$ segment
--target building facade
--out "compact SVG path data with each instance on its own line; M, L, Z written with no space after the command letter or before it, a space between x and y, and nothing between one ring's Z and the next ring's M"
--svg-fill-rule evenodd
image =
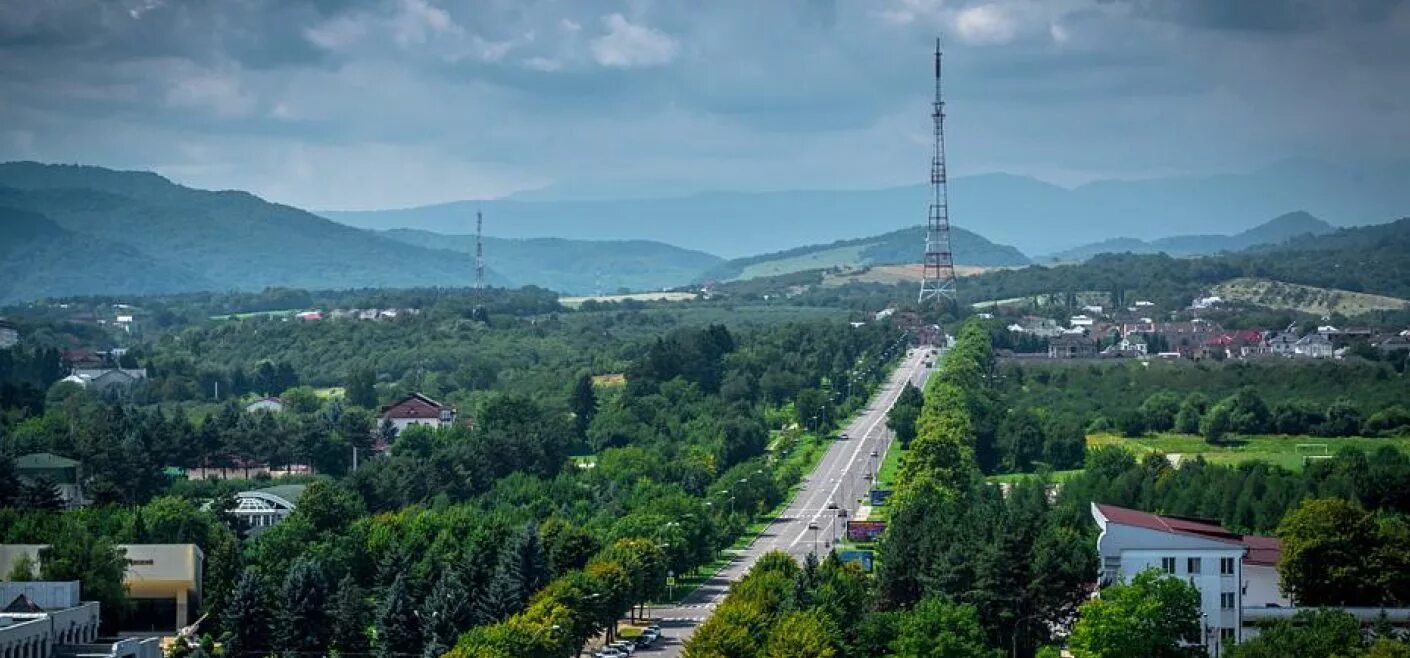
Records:
M1097 543L1101 559L1101 585L1129 581L1138 573L1154 569L1187 581L1199 591L1203 643L1211 656L1221 655L1227 648L1256 634L1256 629L1246 624L1247 610L1291 607L1291 601L1281 592L1276 569L1282 546L1276 538L1238 534L1206 521L1178 517L1160 516L1130 509L1093 503L1091 513L1101 531Z
M455 422L457 415L455 408L440 403L420 393L413 393L405 398L383 408L381 416L382 420L390 423L395 430L400 431L412 425L428 425L436 428L449 426Z
M200 606L204 561L204 553L195 544L127 544L116 547L125 552L127 566L124 581L132 611L124 618L122 631L146 633L171 633L189 624L197 618ZM9 573L16 561L26 555L37 567L42 563L41 552L48 545L32 544L0 544L0 573Z
M305 485L282 485L262 489L238 492L235 496L237 506L229 511L244 523L245 527L253 533L259 533L283 520L295 510L298 501L306 487Z

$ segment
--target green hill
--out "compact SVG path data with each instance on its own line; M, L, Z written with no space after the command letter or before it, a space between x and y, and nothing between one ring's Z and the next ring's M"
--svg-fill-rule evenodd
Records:
M1179 235L1147 241L1129 237L1113 238L1066 250L1043 257L1041 261L1070 262L1083 261L1102 253L1166 254L1177 256L1211 255L1226 252L1235 252L1262 245L1274 246L1299 237L1324 235L1337 230L1333 226L1305 212L1299 211L1284 214L1247 230L1231 235Z
M16 301L51 295L264 289L271 286L314 288L403 287L469 284L473 279L473 262L463 254L414 246L327 220L296 208L267 202L245 192L197 190L180 186L149 172L124 172L86 166L64 166L21 162L0 164L0 206L18 211L4 216L7 231L24 236L45 255L25 253L25 279L39 283L21 286L11 278L0 293L0 301ZM494 273L490 282L502 285L508 281Z
M773 276L817 269L919 263L925 239L925 227L917 226L872 237L839 241L824 245L814 245L728 261L706 272L703 279L722 282ZM952 228L952 247L956 265L980 267L1008 267L1028 265L1030 260L1014 247L993 243L975 233L959 228Z
M518 285L534 285L569 294L584 294L630 290L657 290L685 285L697 279L701 273L723 262L716 256L649 240L576 240L553 238L512 239L484 237L486 265ZM432 248L442 248L472 255L475 250L475 237L471 235L450 235L411 229L395 229L381 233L388 237L409 244Z

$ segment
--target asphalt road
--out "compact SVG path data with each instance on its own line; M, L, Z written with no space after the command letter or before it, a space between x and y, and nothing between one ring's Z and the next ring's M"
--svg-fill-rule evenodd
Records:
M653 616L659 618L664 638L654 646L637 653L667 657L680 655L684 641L726 595L730 584L741 578L762 554L782 549L800 558L813 551L822 556L844 534L846 518L839 515L843 511L849 518L857 512L858 498L868 495L869 485L864 475L878 470L891 441L891 433L886 427L886 415L908 381L922 387L929 372L923 362L934 360L929 349L915 349L908 353L886 384L880 388L865 411L844 429L850 438L834 442L782 515L776 518L750 546L736 553L728 565L676 607L653 609ZM829 509L829 503L836 503L838 509Z

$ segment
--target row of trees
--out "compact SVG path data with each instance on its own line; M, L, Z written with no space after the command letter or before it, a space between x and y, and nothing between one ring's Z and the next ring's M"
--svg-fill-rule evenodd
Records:
M1212 443L1220 442L1230 435L1280 434L1331 437L1363 436L1395 436L1410 433L1410 412L1402 405L1390 405L1366 417L1359 407L1344 399L1339 399L1325 406L1306 399L1283 400L1269 407L1255 388L1250 386L1213 403L1201 391L1192 392L1182 399L1173 392L1159 391L1148 396L1136 411L1126 413L1116 422L1126 436L1140 436L1149 431L1161 432L1170 431L1201 435Z

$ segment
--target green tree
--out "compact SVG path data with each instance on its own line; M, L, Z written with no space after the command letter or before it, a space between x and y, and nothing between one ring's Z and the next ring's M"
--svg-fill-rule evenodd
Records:
M386 592L377 613L376 626L376 655L380 658L392 658L398 655L420 652L422 636L416 616L413 608L414 604L408 592L404 576L398 575Z
M1168 391L1160 391L1149 395L1141 405L1140 411L1145 427L1152 431L1159 432L1169 431L1176 426L1176 418L1182 406L1179 398L1175 393Z
M1216 404L1205 413L1200 422L1200 432L1208 443L1220 443L1233 428L1233 412L1234 406L1231 400L1226 399Z
M468 594L456 570L448 569L442 572L423 605L420 616L423 630L423 658L438 658L451 648L462 631L470 626L469 619L471 612L468 603Z
M594 389L592 376L585 374L578 378L570 399L571 410L574 415L574 425L577 436L581 440L586 440L588 428L596 414L598 405L597 397Z
M1282 586L1298 604L1303 606L1369 604L1379 598L1375 588L1376 577L1366 566L1366 556L1374 551L1376 540L1372 521L1365 512L1350 502L1339 499L1307 499L1284 517L1278 528L1278 535L1282 540L1283 555L1278 567Z
M348 575L343 578L334 597L332 626L330 634L330 647L341 654L348 655L364 654L368 651L369 643L367 631L372 621L366 593L352 576Z
M65 519L59 532L53 537L50 546L39 551L40 576L43 581L80 581L82 599L99 602L104 624L110 628L124 615L129 606L124 580L127 568L125 551L117 546L106 536L95 536L79 525L76 520Z
M295 562L284 580L274 624L275 648L281 651L304 652L321 652L327 648L329 630L328 617L329 606L326 578L320 563L312 559L300 558Z
M343 530L351 526L354 521L365 513L362 501L356 494L345 487L330 480L319 479L309 484L299 498L295 513L308 521L314 530L321 533Z
M977 612L972 606L959 605L942 599L928 598L921 601L915 608L901 616L896 637L892 644L892 657L897 658L977 658L1002 656L1002 652L987 647Z
M35 562L28 554L21 554L14 563L9 573L5 579L11 582L29 582L37 580L38 577Z
M1208 398L1202 393L1197 391L1191 393L1184 399L1176 416L1174 428L1176 432L1187 434L1199 434L1203 415L1207 410L1209 405Z
M1228 649L1226 654L1232 658L1324 658L1362 656L1363 634L1360 622L1351 614L1338 610L1305 610L1297 613L1292 618L1275 620L1261 627L1258 636Z
M371 368L359 367L351 370L348 375L345 390L345 398L349 404L372 410L378 409L378 400L375 388L376 376Z
M1132 656L1147 656L1158 658L1194 656L1203 649L1189 646L1200 642L1199 591L1178 578L1169 578L1154 569L1137 574L1130 584L1117 583L1102 590L1100 598L1090 600L1082 605L1068 645L1076 658L1122 658Z
M768 637L763 654L764 658L833 658L839 655L838 647L841 640L836 629L827 618L815 611L800 611L785 615L774 625Z
M224 631L223 639L224 655L234 657L246 655L260 655L267 646L266 639L268 635L267 623L270 615L260 580L252 570L247 569L241 575L221 614L221 627Z

